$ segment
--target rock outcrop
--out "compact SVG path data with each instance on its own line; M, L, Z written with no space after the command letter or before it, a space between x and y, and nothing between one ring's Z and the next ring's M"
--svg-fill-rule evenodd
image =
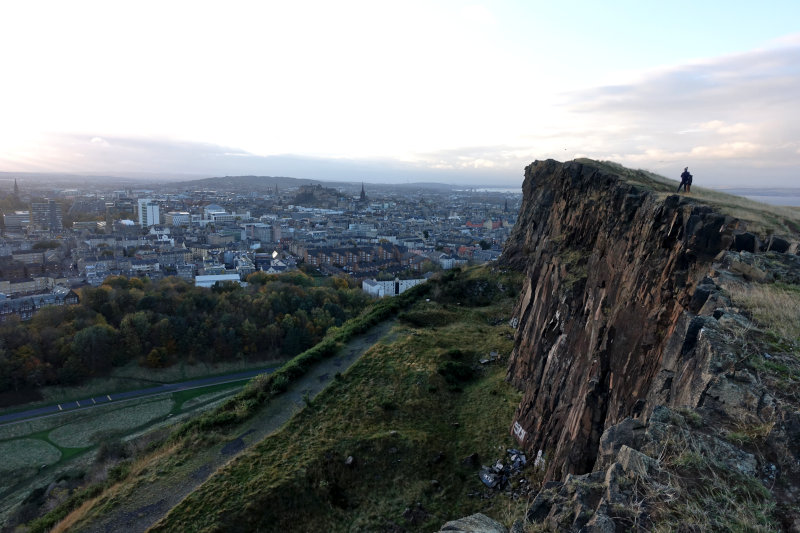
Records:
M549 160L526 167L523 207L504 254L507 263L527 272L523 293L514 314L520 320L508 377L525 394L514 421L515 434L523 447L534 455L541 449L548 459L547 476L555 478L591 471L603 430L625 418L653 409L647 398L661 365L661 356L682 312L690 305L695 286L704 278L715 256L730 245L730 238L719 230L733 220L675 194L664 198L593 165L574 162L562 164Z
M508 533L508 529L501 524L481 513L477 513L460 519L447 522L441 529L440 532L457 533Z
M799 528L800 470L800 402L795 389L800 376L797 344L778 343L777 354L763 350L772 341L727 296L729 287L777 280L797 285L800 269L796 238L751 236L739 222L687 197L671 194L669 186L653 181L646 175L590 162L559 163L551 160L533 163L526 170L522 211L502 257L506 264L526 272L525 284L514 314L518 329L507 378L524 393L510 430L529 456L544 455L546 484L530 508L527 519L546 525L549 530L596 531L649 530L654 520L669 524L674 512L689 513L708 494L720 495L721 487L736 486L726 505L744 509L739 526L747 530L751 515L790 530ZM725 528L712 514L695 527Z

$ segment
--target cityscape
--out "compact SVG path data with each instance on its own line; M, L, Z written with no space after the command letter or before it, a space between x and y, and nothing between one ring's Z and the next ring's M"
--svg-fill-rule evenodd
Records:
M2 238L0 242L0 317L15 315L26 321L41 307L75 302L80 286L98 286L111 275L154 280L174 275L198 286L212 287L215 283L243 283L257 270L271 275L299 268L326 276L345 276L374 296L398 294L436 271L496 260L515 222L522 194L512 190L464 189L442 184L375 185L364 183L322 183L284 178L229 177L159 185L126 182L76 187L48 187L41 181L14 179L12 188L2 191Z

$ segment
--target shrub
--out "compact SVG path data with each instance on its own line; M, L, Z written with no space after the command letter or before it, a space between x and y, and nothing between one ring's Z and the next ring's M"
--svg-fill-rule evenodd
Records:
M475 373L474 369L470 366L460 361L445 361L438 368L438 373L444 377L448 384L455 385L468 381L474 377Z
M285 374L281 374L273 377L271 385L271 392L274 394L280 393L286 391L288 388L289 382L289 378Z

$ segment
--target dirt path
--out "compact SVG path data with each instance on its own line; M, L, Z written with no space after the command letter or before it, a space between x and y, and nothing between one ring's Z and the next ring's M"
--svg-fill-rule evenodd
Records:
M273 399L262 411L246 424L235 439L202 450L189 461L170 470L169 474L160 476L158 472L153 473L149 485L137 487L133 494L121 499L112 511L106 513L97 521L83 525L77 530L95 533L130 532L144 532L207 479L218 469L240 453L278 429L306 404L304 398L313 398L332 381L336 373L345 371L364 353L389 333L395 321L389 320L354 338L343 347L337 356L320 362L302 378L291 385L285 393Z

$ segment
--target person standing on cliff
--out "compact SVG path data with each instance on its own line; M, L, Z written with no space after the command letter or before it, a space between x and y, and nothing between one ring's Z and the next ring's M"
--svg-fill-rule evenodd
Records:
M688 167L686 167L681 175L681 181L677 190L677 192L680 192L682 187L686 193L690 193L690 188L692 181L692 175L688 171Z

